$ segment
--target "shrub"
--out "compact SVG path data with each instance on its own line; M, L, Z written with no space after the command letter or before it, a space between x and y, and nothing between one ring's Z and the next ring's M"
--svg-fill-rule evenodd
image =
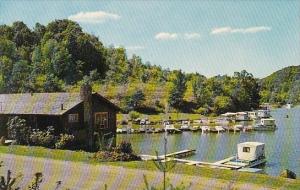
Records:
M128 121L126 120L122 120L121 123L121 125L128 125Z
M92 158L97 161L100 162L106 162L123 161L133 161L140 160L140 157L134 154L119 153L115 151L99 151L95 153L94 153Z
M123 141L116 147L115 151L120 153L131 154L133 153L132 147L131 143L124 141Z
M30 127L26 125L26 120L24 119L22 119L17 116L8 121L7 126L9 127L7 128L8 134L8 138L13 139L11 140L16 140L16 144L20 144L24 145L25 144L29 144L30 132L31 134L31 129Z
M60 149L70 149L74 148L75 142L74 144L75 140L75 137L73 135L67 134L60 134L60 136L58 140L55 144L55 148Z
M206 115L208 113L208 109L203 107L199 107L198 109L194 110L194 114L195 113L203 115Z
M41 131L38 129L33 129L32 134L30 136L30 141L32 145L41 146L43 146L49 148L54 148L55 144L54 128L52 126L48 126L46 131Z
M5 140L6 140L4 136L3 135L0 139L0 145L5 145Z
M135 111L131 111L130 110L129 115L132 120L136 119L140 117L140 113Z
M123 141L115 148L111 151L99 151L93 154L92 160L93 159L100 162L109 161L133 161L140 160L141 158L135 154L133 152L132 148L131 143Z

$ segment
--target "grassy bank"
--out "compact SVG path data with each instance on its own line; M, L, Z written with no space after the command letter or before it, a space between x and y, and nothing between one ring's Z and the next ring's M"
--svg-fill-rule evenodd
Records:
M200 117L205 117L200 114L182 113L172 113L164 114L166 113L162 113L158 114L140 114L140 118L144 119L147 118L151 121L156 122L165 120L169 119L169 117L173 120L196 120L202 118ZM119 121L126 120L130 119L130 116L127 114L117 114L117 120Z
M254 174L227 170L215 169L204 167L198 167L185 165L181 164L177 164L175 168L170 172L178 174L183 174L218 179L229 181L237 181L237 183L251 183L265 187L275 188L292 189L299 189L300 184L300 180L291 180L283 178L270 176L261 174ZM97 163L89 158L91 155L91 153L80 151L57 150L53 149L48 149L40 147L14 146L0 146L0 153L11 154L44 158L48 158L58 160L81 162L92 164L106 165L121 166L125 168L151 170L157 171L157 170L153 162L150 161L146 162L142 161L126 162L105 162Z

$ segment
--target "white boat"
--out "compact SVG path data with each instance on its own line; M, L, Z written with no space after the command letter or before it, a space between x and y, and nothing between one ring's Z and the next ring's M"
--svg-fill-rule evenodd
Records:
M241 130L245 127L243 125L234 125L233 128L235 129L239 129Z
M248 121L251 119L248 117L248 113L246 112L237 112L236 118L235 121Z
M221 168L223 165L230 168L237 169L246 168L250 168L258 166L266 163L265 152L265 144L260 142L246 142L242 143L237 144L237 155L228 158L214 163Z
M122 129L118 128L116 129L116 133L120 134L124 131Z
M276 130L277 128L276 124L275 123L275 119L269 118L264 118L259 121L261 122L253 126L253 129L257 131L263 131L272 130Z
M166 125L165 126L165 132L172 134L176 133L180 133L181 131L175 128L174 125L168 124Z
M270 118L271 117L270 110L266 109L264 110L257 110L257 118Z
M248 117L253 120L257 119L258 116L257 115L258 113L254 111L250 111L252 112L248 112Z
M216 126L214 127L217 133L224 132L225 132L225 129L221 126Z
M201 126L202 133L203 132L209 132L210 131L210 127L208 126Z
M234 132L238 132L242 130L243 128L243 126L241 125L234 125L232 129Z
M185 131L189 131L191 129L190 122L191 121L184 120L183 119L182 124L180 128L180 130Z
M189 124L185 124L181 126L180 129L182 131L190 131L191 130L191 126L187 125Z

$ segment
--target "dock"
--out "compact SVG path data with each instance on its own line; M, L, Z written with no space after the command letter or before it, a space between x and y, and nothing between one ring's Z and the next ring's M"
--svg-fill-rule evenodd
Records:
M195 153L196 150L194 149L187 149L183 150L167 154L166 153L166 158L182 158L190 156ZM141 159L146 161L153 160L161 160L165 159L165 155L161 155L157 156L151 155L143 154L138 156L142 157L141 158Z
M142 160L147 161L151 160L164 162L175 161L179 163L201 167L219 168L220 169L235 170L247 172L258 173L262 171L263 170L259 170L251 169L251 168L264 163L267 161L264 159L260 159L253 162L236 160L237 156L232 156L222 160L213 163L209 162L199 161L184 159L182 158L188 157L195 153L196 150L192 149L187 149L179 151L175 152L164 155L155 156L153 155L138 155L140 156ZM250 144L256 145L256 147L260 147L265 145L263 143L251 142L246 142L244 143L240 143L239 146L242 146Z

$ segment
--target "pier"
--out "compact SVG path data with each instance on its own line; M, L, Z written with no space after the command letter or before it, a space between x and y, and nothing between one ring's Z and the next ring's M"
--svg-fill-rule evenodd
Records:
M250 164L246 162L238 162L235 160L236 156L232 156L222 160L213 163L209 162L199 161L184 159L182 158L188 157L195 153L196 150L192 149L187 149L175 152L164 155L155 156L153 155L139 155L143 161L152 161L150 160L156 161L167 162L172 161L176 161L176 162L188 165L192 165L200 167L205 167L203 166L214 168L224 169L231 170L237 170L244 171L243 169L252 167L266 162L265 161L264 159L256 162L257 163ZM250 172L259 172L262 170L260 169L255 170L248 169L244 170Z
M194 149L186 149L184 150L175 152L167 154L166 153L166 158L182 158L190 156L195 153L196 150ZM142 158L141 159L146 161L153 160L161 160L165 159L165 155L161 155L157 156L151 155L141 154L143 155L138 155Z

